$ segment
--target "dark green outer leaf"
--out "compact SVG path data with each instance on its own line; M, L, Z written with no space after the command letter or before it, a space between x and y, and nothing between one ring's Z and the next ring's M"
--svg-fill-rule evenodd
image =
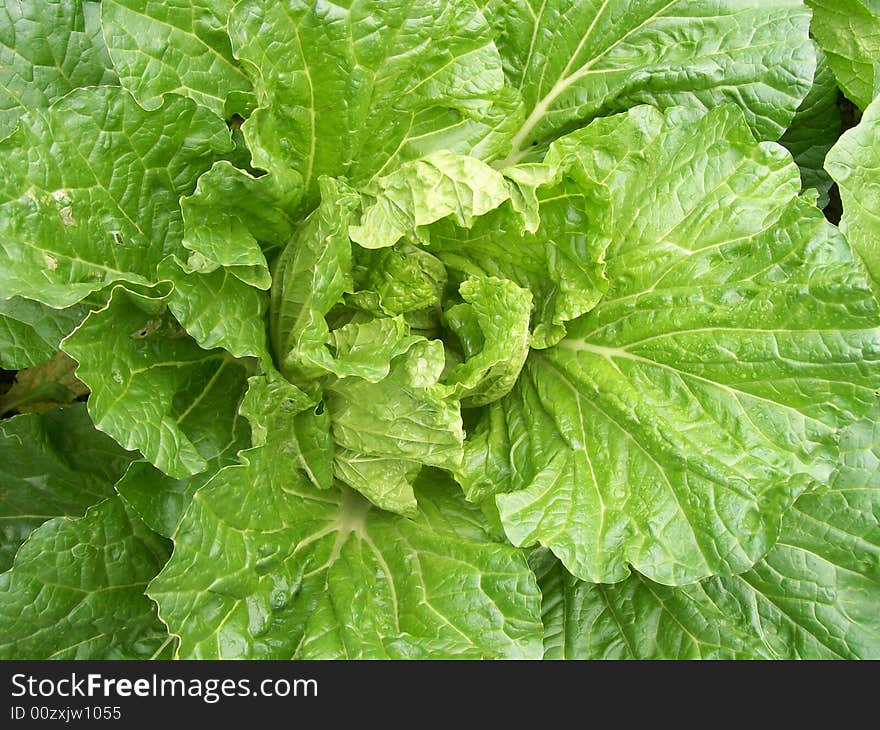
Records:
M16 370L35 366L48 359L58 351L61 340L82 322L88 311L87 307L78 305L62 310L57 310L33 301L19 298L0 300L0 367L10 370Z
M80 404L70 408L17 416L0 422L0 572L8 569L19 546L34 529L53 517L80 517L91 506L113 495L113 485L122 476L132 457L107 436L97 431L88 416L85 405Z
M49 521L32 533L17 555L12 569L0 576L0 659L132 659L169 658L174 644L157 617L155 606L144 594L145 585L159 570L170 554L169 543L146 528L116 497L92 507L83 517L74 520L60 518Z

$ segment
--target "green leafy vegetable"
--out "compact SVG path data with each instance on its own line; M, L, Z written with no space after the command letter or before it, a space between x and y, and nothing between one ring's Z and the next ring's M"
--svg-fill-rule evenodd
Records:
M472 659L493 658L880 658L880 482L880 218L875 0L391 0L172 0L0 0L0 369L0 478L0 658ZM852 107L840 90L866 110L859 124L840 137Z
M534 559L544 598L545 651L547 658L623 658L638 659L731 658L836 659L876 658L880 653L876 608L880 595L880 447L878 422L860 422L844 436L844 449L848 452L831 490L802 496L786 516L778 545L748 573L727 578L713 578L692 586L671 588L634 576L616 586L601 586L577 581L546 553Z
M845 133L830 152L826 162L826 167L839 186L843 203L843 216L841 228L852 246L862 258L875 281L880 281L880 183L877 172L880 167L880 100L876 100L867 109L859 125Z
M83 404L69 409L22 415L0 422L0 570L9 569L16 550L33 530L53 517L80 517L91 506L113 495L113 484L123 475L131 457L110 438L94 429Z
M875 96L875 64L880 53L880 8L875 0L806 0L806 4L813 10L812 32L828 55L829 62L844 93L863 110Z

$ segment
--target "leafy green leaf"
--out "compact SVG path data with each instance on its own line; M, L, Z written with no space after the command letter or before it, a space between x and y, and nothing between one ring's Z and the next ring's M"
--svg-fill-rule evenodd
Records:
M171 477L181 478L204 471L212 460L238 438L238 430L247 427L237 414L249 371L248 363L233 358L223 350L205 351L183 332L178 324L167 312L160 293L139 294L117 286L105 308L91 314L77 331L63 342L64 351L78 362L77 376L90 387L89 411L96 426L112 436L124 447L141 451L148 460Z
M572 577L547 553L534 560L544 597L545 654L548 658L613 659L753 658L798 659L880 659L880 634L876 614L880 593L880 431L877 421L864 421L849 430L843 442L847 453L832 490L802 496L785 518L779 542L763 561L742 575L708 580L691 586L669 588L635 575L620 585L604 586L583 583Z
M272 171L295 170L305 183L307 207L317 202L320 176L344 177L356 187L408 160L420 158L436 149L488 158L497 154L504 146L511 108L509 90L505 90L501 61L486 20L471 0L459 0L454 3L431 0L410 0L400 3L359 0L345 5L317 4L303 0L242 0L233 10L228 24L234 51L251 74L260 107L243 126L256 167Z
M15 297L5 300L0 299L0 368L12 370L32 367L50 358L59 348L60 341L76 327L84 318L88 311L86 307L79 305L60 310L53 309L34 301Z
M0 184L0 285L5 297L20 296L63 309L111 282L122 280L144 284L155 280L157 264L168 254L178 252L183 231L178 196L191 193L200 174L209 168L215 157L231 148L229 133L222 121L190 100L169 94L160 108L147 112L119 87L98 87L76 90L53 104L45 119L38 115L26 115L18 129L0 144L0 164L7 174Z
M155 605L143 594L148 581L155 576L170 554L168 542L149 531L117 498L104 501L89 509L83 517L73 520L61 518L51 520L33 532L17 554L12 569L0 576L0 659L134 659L169 658L173 642L157 617Z
M249 447L251 435L246 428L237 428L232 435L232 439L222 451L208 461L207 469L199 474L181 479L175 479L166 475L147 461L141 460L133 462L115 486L116 491L150 529L166 538L172 538L182 517L190 503L194 493L205 485L221 468L236 463L239 451ZM244 416L244 403L240 410Z
M260 289L268 289L272 282L262 247L274 248L285 244L292 234L295 226L290 214L298 202L300 191L281 189L272 174L256 178L222 160L199 179L195 193L181 201L184 224L183 247L191 252L186 261L186 271L210 273L223 266L244 282Z
M274 357L282 373L292 381L307 379L331 367L331 357L326 347L330 332L325 317L351 288L351 244L348 237L348 224L358 204L357 195L343 184L325 177L321 181L322 204L301 224L280 256L274 270L270 322L270 334Z
M330 415L334 439L340 445L353 451L381 456L406 459L441 468L455 468L460 460L463 437L460 412L448 388L438 383L445 363L442 344L438 341L421 340L412 343L406 351L392 360L389 375L376 383L357 377L343 378L328 385L325 398Z
M350 226L350 239L366 248L372 249L392 246L406 235L419 238L420 228L452 216L461 227L469 228L475 219L496 208L510 196L508 187L503 175L475 158L456 155L444 151L404 164L389 174L376 180L368 189L372 200L366 205L359 225Z
M446 383L455 386L463 406L482 406L497 400L510 392L518 377L529 351L529 325L532 297L530 292L506 280L476 277L466 280L459 289L465 303L450 307L444 314L444 320L461 344L465 360L451 369L445 379Z
M94 428L83 404L41 414L20 415L0 422L0 546L0 572L10 568L16 550L28 535L47 520L58 516L81 517L89 507L113 495L113 485L123 474L131 459L114 441Z
M312 484L320 489L329 489L333 483L333 462L334 450L330 432L330 416L315 399L287 381L276 372L271 371L264 376L254 377L249 380L248 391L240 411L250 422L253 434L252 441L255 446L262 446L270 441L275 451L276 469L285 479L295 480L304 474Z
M874 97L875 85L875 64L880 53L880 9L875 0L806 0L806 4L813 10L812 31L819 44L827 54L829 62L844 93L862 109L866 108Z
M432 516L413 520L382 512L351 490L319 491L303 481L273 481L272 452L264 448L248 451L246 465L224 469L207 488L198 491L178 533L173 557L148 589L173 635L179 636L181 658L476 658L489 657L534 658L540 656L539 592L522 553L480 534L477 513L454 494L455 487L444 480L421 484L418 497ZM222 548L210 558L204 548L205 540Z
M172 256L160 262L157 278L172 282L173 286L168 298L168 307L178 321L203 349L223 348L236 357L256 357L268 360L269 354L265 320L270 300L267 293L245 283L227 268L218 269L210 273L186 273L179 259Z
M153 108L160 105L163 94L174 93L188 96L222 116L245 110L252 87L245 73L233 57L226 29L227 20L235 0L175 0L171 3L154 0L102 0L102 26L112 60L123 86L128 89L144 107Z
M470 439L460 480L472 499L495 497L506 533L515 545L547 545L581 580L620 582L633 568L659 583L682 584L713 574L733 574L748 569L774 545L784 511L807 486L826 480L837 460L837 431L873 408L880 383L880 315L869 284L843 240L814 207L799 199L800 178L786 151L773 144L756 144L736 107L726 106L699 118L641 108L615 118L601 120L557 143L548 156L577 158L584 189L597 188L595 214L611 244L607 252L609 292L593 310L570 327L569 336L552 350L533 351L512 394L492 407Z
M565 335L565 323L589 311L598 303L609 285L605 276L604 250L608 242L598 236L591 222L593 215L590 201L586 198L578 183L571 179L562 165L524 165L505 170L511 199L496 209L477 219L469 229L446 220L436 224L429 229L430 249L457 277L483 276L507 279L532 293L533 303L531 346L538 348L550 347ZM532 230L528 229L532 218L538 225Z
M521 92L526 118L513 137L513 150L501 167L513 164L542 149L556 137L594 118L648 103L663 109L682 104L706 110L729 100L741 106L751 127L764 139L776 139L784 133L812 82L816 55L807 41L810 13L798 0L718 0L709 4L677 0L588 0L573 3L565 0L485 0L486 14L493 19L508 81Z
M99 22L100 3L89 0L1 0L0 5L0 139L9 135L24 112L44 113L52 102L79 87L117 84L104 43Z
M828 192L833 182L824 169L824 162L827 154L840 135L841 123L837 83L825 54L819 50L816 72L812 88L801 105L791 125L780 141L792 154L800 169L804 190L815 189L819 194L819 207L824 208L829 202Z
M354 293L346 297L346 303L364 310L376 316L392 316L404 314L408 322L426 329L431 328L440 311L447 284L447 272L442 262L430 253L411 244L403 242L392 247L373 250L353 247L353 275Z
M880 183L876 171L880 165L880 100L875 100L867 109L858 126L846 132L828 154L825 167L839 186L843 207L843 215L840 226L850 244L861 257L875 281L880 283L880 206Z

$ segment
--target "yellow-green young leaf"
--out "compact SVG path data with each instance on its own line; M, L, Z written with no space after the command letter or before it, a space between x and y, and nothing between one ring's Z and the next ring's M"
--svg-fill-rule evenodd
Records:
M464 361L454 366L444 378L444 382L455 387L455 393L465 407L481 406L495 401L507 394L515 384L529 350L529 326L532 298L531 293L506 280L490 277L474 277L464 281L459 290L464 303L455 305L444 312L444 321L460 343Z
M515 122L499 56L488 24L472 0L409 0L397 3L363 0L343 4L317 3L300 0L245 0L234 7L228 23L234 51L251 75L260 107L243 126L256 166L267 171L294 169L304 180L308 208L319 199L318 182L320 176L343 177L358 188L375 176L438 149L488 158L503 150L507 135L500 129Z
M565 324L587 312L601 299L608 286L605 274L604 250L608 243L599 234L598 226L592 220L596 212L580 185L569 176L563 165L524 164L504 170L511 198L499 207L478 218L466 227L450 220L441 221L428 228L424 235L429 241L429 251L440 259L457 277L484 276L506 279L531 292L533 300L530 342L533 347L546 348L558 342L565 334Z
M826 162L826 168L839 186L843 207L843 214L840 226L848 241L861 257L875 282L880 282L880 176L876 173L880 165L880 98L869 105L857 127L846 132L829 153Z
M172 93L186 95L220 115L225 116L244 111L251 105L252 87L244 71L233 57L226 29L227 20L235 0L103 0L101 21L110 56L123 86L128 89L144 107L153 108L161 105L163 94Z
M158 603L160 614L173 635L180 637L180 658L290 659L295 658L538 658L541 653L540 595L523 553L491 539L480 528L479 511L464 502L451 482L437 477L420 485L417 496L424 510L415 520L383 512L349 489L316 490L305 481L274 478L273 450L263 447L245 453L246 465L222 470L209 486L197 492L177 534L173 557L148 589ZM211 554L204 547L210 543L219 549Z
M170 658L174 643L157 617L155 605L144 593L147 584L164 565L170 553L170 543L152 532L115 497L94 506L78 519L57 518L46 523L33 532L17 554L12 569L0 576L0 659L135 659Z
M114 281L155 282L157 265L166 255L179 252L183 228L178 198L193 191L198 175L207 170L218 156L231 148L230 134L221 120L189 99L172 95L166 96L160 109L145 111L120 87L94 87L75 91L54 103L46 115L26 115L16 131L0 143L0 166L5 172L0 184L0 289L5 297L18 295L61 309Z
M513 137L513 150L502 166L520 161L535 151L541 151L555 138L595 118L643 104L664 108L681 105L707 109L729 100L741 106L752 129L763 139L776 139L785 131L813 80L816 58L808 37L810 13L799 0L716 0L710 3L675 0L484 0L485 12L492 19L508 80L522 95L526 118Z
M453 389L439 382L445 364L444 349L441 342L410 337L404 340L398 353L385 354L383 339L377 338L367 352L382 353L380 361L388 369L386 377L376 381L352 375L327 384L325 394L325 404L329 415L333 440L340 449L337 455L336 476L366 496L378 506L389 511L411 514L416 510L412 484L420 465L449 469L456 469L461 462L464 437L460 408ZM338 332L350 337L337 345L341 361L346 359L351 342L358 341L362 332L382 332L371 323L366 325L351 325Z
M181 478L204 471L246 425L237 413L251 365L246 361L237 360L223 350L203 351L184 331L167 311L160 291L141 295L117 286L105 308L92 314L63 344L64 351L78 362L77 375L91 390L88 406L92 418L98 428L111 435L126 448L139 450L153 464L171 477Z
M412 326L432 329L436 323L448 282L446 268L440 260L430 253L404 241L390 248L368 249L353 246L352 257L354 293L345 297L347 304L361 309L375 316L394 316L403 314Z
M877 616L880 586L880 427L875 419L852 426L842 440L845 457L830 490L801 496L785 517L778 544L753 569L737 576L709 579L701 583L677 588L660 585L635 575L618 585L604 586L577 581L547 552L533 560L544 597L545 657L555 659L726 659L749 658L784 659L880 659L880 623Z
M827 54L831 66L841 88L847 96L862 109L866 108L874 97L876 79L875 66L880 55L880 4L875 0L806 0L806 4L813 10L812 31L819 44Z
M797 197L802 183L788 153L773 143L756 144L739 110L729 104L704 116L676 113L666 116L646 107L595 123L555 144L547 158L569 157L584 190L595 189L594 212L607 240L608 293L591 312L571 326L567 337L553 349L531 352L514 392L491 407L469 439L460 481L473 500L494 496L506 533L514 544L548 546L577 578L598 582L622 581L634 569L659 583L684 584L714 574L729 575L747 570L774 546L783 514L807 486L825 482L838 460L838 430L868 413L880 396L880 314L869 283L842 237L813 206Z
M502 174L477 159L441 151L403 165L387 175L379 178L366 189L368 193L360 223L349 228L351 239L365 248L372 249L392 246L405 236L423 238L423 228L451 216L462 227L469 228L477 218L496 208L510 196L508 186Z
M53 517L77 517L83 515L89 507L113 495L113 485L122 476L132 457L107 436L94 428L83 404L39 414L20 415L0 422L0 551L0 572L8 569L19 546L34 529Z
M44 113L52 102L79 87L117 84L117 78L111 66L102 35L99 21L100 3L89 0L0 0L0 140L11 133L20 117L26 112Z
M247 393L239 411L251 424L253 446L262 446L269 442L274 452L275 468L286 479L298 479L302 474L318 489L329 489L333 484L333 469L334 447L330 432L330 418L319 398L307 394L283 378L277 371L270 370L264 375L249 379Z
M293 382L309 380L329 368L333 357L326 347L330 332L325 318L332 308L341 302L344 294L351 291L351 245L348 235L348 225L358 204L358 196L343 183L327 178L321 178L321 204L301 223L280 255L274 268L270 322L270 332L273 355L284 375Z

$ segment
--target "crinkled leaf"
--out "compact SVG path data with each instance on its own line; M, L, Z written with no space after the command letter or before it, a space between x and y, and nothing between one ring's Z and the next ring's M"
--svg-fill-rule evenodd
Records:
M265 319L270 300L268 293L245 283L226 267L207 273L187 273L177 257L169 257L159 264L158 277L173 283L173 290L169 293L168 306L178 321L200 346L206 349L221 347L236 357L254 356L268 361L269 353Z
M797 659L880 659L880 625L876 616L880 592L880 428L876 421L860 422L846 433L843 444L847 453L830 492L803 495L784 519L782 533L776 547L750 571L738 576L710 579L698 584L673 589L634 575L620 585L602 586L577 581L547 554L535 561L544 598L545 654L548 658L613 659L754 658Z
M824 208L829 202L828 192L833 182L823 167L826 155L840 135L841 123L837 83L825 54L819 50L817 68L812 87L797 113L791 125L780 141L792 154L800 169L804 190L815 189L819 194L819 207Z
M249 369L248 362L236 360L222 350L204 351L180 327L167 311L161 297L155 291L151 295L137 294L117 286L105 308L90 315L79 329L63 342L64 351L80 363L76 374L92 390L87 406L95 424L127 448L140 450L148 460L171 477L181 478L204 471L211 460L224 451L239 429L247 427L237 414Z
M487 22L472 1L409 0L393 3L359 0L345 4L314 3L303 0L245 0L234 7L228 25L236 56L244 61L256 88L260 107L243 126L257 167L273 171L295 170L304 179L307 205L317 202L319 176L344 177L359 188L377 174L438 149L488 158L502 150L506 136L500 129L511 121L509 90L505 89L501 61Z
M776 139L785 131L811 84L816 62L812 46L807 42L810 14L799 0L764 0L757 2L726 0L704 3L681 0L515 0L487 0L485 13L495 21L497 41L508 79L522 94L527 117L513 138L513 151L505 164L516 162L544 147L556 137L596 117L644 104L665 108L681 105L710 109L728 100L741 106L751 127L764 139Z
M513 394L493 406L469 441L461 481L474 500L501 491L496 500L508 537L517 545L541 544L550 548L576 577L597 582L619 582L629 574L629 565L658 583L677 584L748 569L774 545L783 513L808 484L826 480L837 459L837 431L877 403L880 383L880 315L868 282L843 240L815 208L797 197L801 182L790 157L777 144L756 144L736 107L726 106L697 119L664 117L648 107L597 123L559 142L549 154L579 158L583 188L598 187L596 218L611 243L607 255L610 289L598 306L571 326L568 337L552 350L532 352Z
M355 292L347 297L345 302L375 315L407 315L407 320L417 325L431 325L432 314L438 314L447 283L447 272L442 262L430 253L405 241L392 247L374 250L355 247L353 251L353 280Z
M0 5L0 140L11 133L20 117L26 112L44 113L52 102L76 88L117 83L103 39L99 21L100 3L89 0L1 0Z
M89 507L113 495L113 485L123 474L131 459L113 440L95 429L83 404L41 414L20 415L0 422L0 572L10 568L16 550L32 531L49 519L60 516L77 517L83 515Z
M326 386L325 401L330 414L334 439L339 445L356 452L394 458L400 458L442 468L454 468L460 460L463 437L461 418L457 402L451 396L450 390L438 382L445 363L442 342L421 340L411 344L407 351L393 359L388 376L376 383L356 377L342 378Z
M50 358L59 348L60 341L76 327L84 318L89 310L85 306L77 305L61 310L51 308L37 302L16 297L6 300L0 299L0 368L12 370L32 367Z
M256 178L222 160L199 179L195 193L181 201L184 223L183 247L191 252L186 261L185 270L210 273L223 266L245 283L261 289L269 289L271 278L262 248L275 248L287 242L294 230L293 213L301 191L280 188L272 174Z
M546 348L558 342L565 334L565 323L589 311L600 300L608 285L605 275L604 250L607 244L591 222L594 212L579 186L558 167L530 165L506 170L506 175L521 181L511 187L511 201L477 219L469 230L446 220L430 228L430 251L460 277L485 276L507 279L532 293L533 303L531 342L533 347ZM539 226L531 232L524 224L530 215L539 217ZM531 214L524 214L523 209L533 209Z
M348 223L358 203L357 195L341 183L325 178L322 182L323 202L304 222L281 254L275 268L270 327L273 352L283 374L294 383L302 384L329 372L341 377L353 375L376 380L386 376L391 357L405 349L398 345L409 333L402 319L379 320L369 326L359 325L352 329L331 333L325 317L352 288L351 242L348 237Z
M868 107L858 126L846 132L828 154L825 166L839 186L843 207L843 215L840 226L851 246L858 252L875 281L880 283L880 176L876 173L880 166L880 98Z
M393 359L406 352L420 337L410 334L410 329L402 316L390 318L377 318L365 322L353 321L331 332L329 338L329 344L334 356L325 367L339 377L355 377L373 383L383 380L389 373Z
M484 658L488 657L535 658L540 655L539 592L522 553L480 534L478 512L455 495L455 487L445 480L422 485L417 496L428 512L414 520L379 511L351 490L315 490L302 481L272 480L272 449L263 448L247 452L247 465L224 469L209 486L197 493L179 531L173 557L148 589L172 633L180 637L180 658Z
M295 480L302 474L315 486L321 489L329 489L333 484L333 470L334 448L330 433L330 416L317 400L287 381L276 372L269 371L268 375L250 378L248 391L240 411L249 421L253 434L252 440L255 447L271 442L274 453L276 471L286 479Z
M421 237L421 228L451 216L462 227L469 228L475 219L496 208L509 197L510 193L504 177L497 171L477 159L441 151L403 165L387 175L376 180L368 189L368 199L359 224L350 227L350 239L364 247L372 249L392 246L407 234L416 239Z
M170 555L169 543L148 529L116 497L93 506L79 519L54 518L33 532L17 554L12 569L0 576L0 659L135 659L170 658L172 641L156 614L156 607L144 593L147 584L158 572Z
M880 54L880 4L875 0L806 0L806 4L813 10L812 33L826 53L831 66L844 93L862 109L866 108L874 97L875 85L875 65Z
M281 254L274 268L270 322L270 331L273 353L282 373L293 382L308 380L328 367L332 357L326 347L330 331L325 317L352 287L351 272L351 245L348 235L349 221L358 204L358 197L342 183L325 178L321 182L322 204L301 224Z
M515 384L529 351L529 326L532 298L531 293L506 280L489 277L476 277L466 280L459 289L465 303L455 305L444 312L444 321L460 342L465 360L451 369L445 379L446 383L454 386L463 406L470 407L486 405L506 395Z
M227 20L235 0L102 0L102 26L113 63L123 85L147 108L160 106L163 94L174 93L188 96L222 116L245 110L252 87L244 71L233 57L226 29Z
M146 283L155 280L158 261L180 249L182 224L178 198L193 191L198 176L210 167L216 157L231 148L229 133L222 121L187 98L166 95L162 107L146 112L120 87L98 87L73 91L51 107L46 118L29 114L15 132L0 144L0 165L6 174L0 182L0 287L6 297L20 295L61 309L116 280Z

